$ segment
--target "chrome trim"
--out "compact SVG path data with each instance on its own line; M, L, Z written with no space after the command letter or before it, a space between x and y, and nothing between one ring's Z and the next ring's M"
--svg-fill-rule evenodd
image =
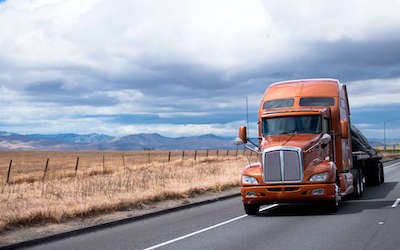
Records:
M284 166L284 159L283 150L280 150L280 163L281 175L281 179L283 179L284 175L284 168L281 166Z
M297 147L277 146L273 147L263 150L262 155L262 174L263 182L266 183L297 183L302 182L302 181L304 177L304 166L303 161L302 150L301 149ZM285 181L284 178L284 160L283 151L296 151L299 157L300 179L295 181ZM273 151L280 151L280 159L281 177L281 181L267 181L265 178L265 156L267 152L271 152Z

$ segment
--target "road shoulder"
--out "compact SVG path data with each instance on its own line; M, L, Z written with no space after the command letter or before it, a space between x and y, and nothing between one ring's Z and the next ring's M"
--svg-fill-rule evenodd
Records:
M193 206L197 206L239 195L240 189L239 187L232 187L221 191L211 191L201 194L197 194L192 197L187 197L186 199L170 200L163 201L146 204L142 204L139 207L125 211L118 211L111 213L94 216L87 218L75 219L71 219L59 224L53 224L37 225L20 228L13 228L0 234L0 247L11 246L9 245L24 242L28 242L32 243L49 240L53 238L61 238L87 231L97 230L102 228L129 222L145 218L151 216L155 216L166 213Z

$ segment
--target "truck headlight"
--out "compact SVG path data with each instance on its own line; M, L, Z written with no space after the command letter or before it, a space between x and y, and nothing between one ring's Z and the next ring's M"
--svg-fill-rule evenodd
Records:
M311 176L309 180L313 182L318 182L325 181L327 179L328 175L329 174L325 172L323 173L316 174Z
M242 183L245 184L258 184L258 182L256 178L250 176L242 175Z

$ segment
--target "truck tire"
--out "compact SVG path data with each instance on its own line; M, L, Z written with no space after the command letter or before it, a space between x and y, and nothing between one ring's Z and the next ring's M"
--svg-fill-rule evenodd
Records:
M352 171L353 177L353 183L354 191L352 195L352 198L357 200L361 198L363 194L363 184L361 171L359 169L355 169Z
M384 174L384 168L382 163L380 162L379 161L380 173L381 177L380 180L380 184L383 184L384 182L384 177L385 179Z
M243 204L244 206L245 213L249 215L257 215L259 212L259 207L261 206L254 204Z
M382 179L383 173L382 175L383 169L383 167L381 162L377 162L377 163L372 166L371 165L372 169L369 171L368 182L370 184L378 186L382 183Z
M339 193L339 189L338 185L335 185L335 197L334 199L327 202L327 208L329 212L336 213L338 211L340 204L341 198Z
M360 168L359 170L360 178L361 190L361 194L362 196L365 190L366 184L366 178L362 170Z

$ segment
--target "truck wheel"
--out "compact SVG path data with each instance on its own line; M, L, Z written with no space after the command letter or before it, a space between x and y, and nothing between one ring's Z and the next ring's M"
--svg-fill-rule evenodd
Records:
M332 200L328 201L327 205L328 209L329 212L333 212L334 213L338 211L340 204L341 197L340 196L339 192L339 188L336 184L335 186L335 198Z
M242 204L244 205L244 209L246 213L246 214L251 215L257 215L259 211L259 207L261 206L254 204Z
M359 199L362 197L362 193L363 189L362 184L362 179L360 173L361 172L357 169L356 168L353 172L353 180L354 191L352 196L353 198L358 200Z
M382 175L381 173L383 170L381 166L381 164L382 163L378 162L375 167L374 169L373 182L374 185L380 185L382 180L381 179Z
M383 166L382 166L381 162L377 162L377 163L373 165L368 173L367 177L367 181L368 185L379 185L382 183L382 179L383 173L382 175L383 170Z
M379 163L380 173L381 177L380 180L380 184L383 184L384 182L384 168L382 163L380 161Z
M366 182L366 178L364 174L360 168L359 172L360 176L359 174L360 180L361 194L361 198L362 197L365 190Z

